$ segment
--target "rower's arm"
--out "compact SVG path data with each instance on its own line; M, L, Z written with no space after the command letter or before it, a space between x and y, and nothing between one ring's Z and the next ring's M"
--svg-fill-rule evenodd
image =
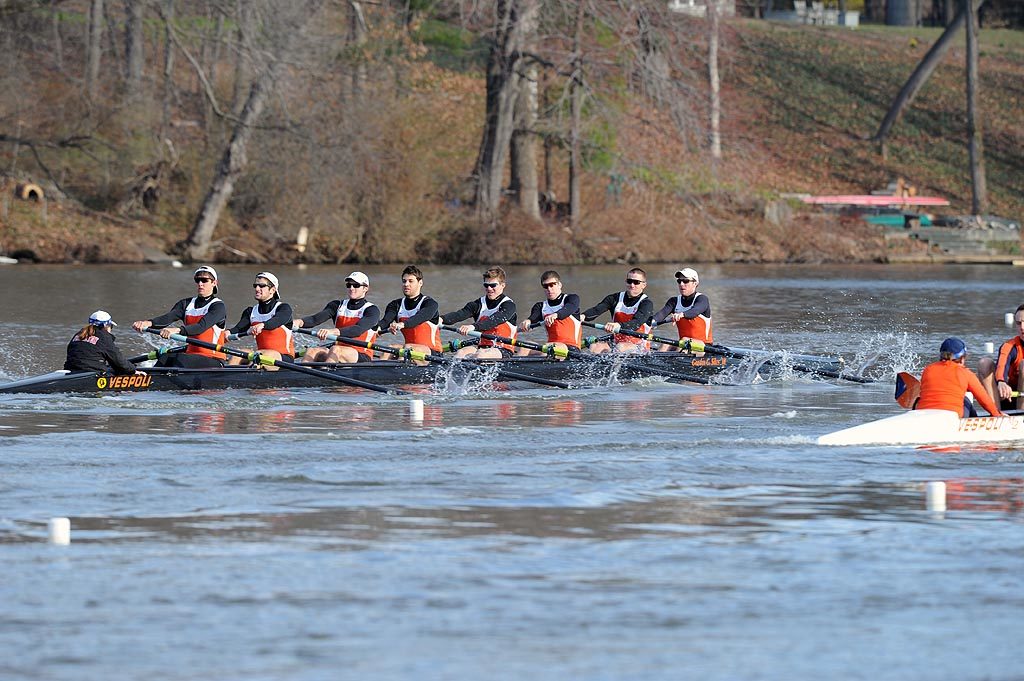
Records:
M557 319L561 320L578 314L580 309L580 297L576 294L567 294L564 300L563 305L556 315Z
M226 331L230 334L241 334L249 330L250 326L250 318L252 307L250 306L244 310L238 322L231 328Z
M1002 412L993 400L988 391L973 372L965 369L965 372L968 378L968 390L973 394L975 398L988 413L994 415L1002 415Z
M683 313L683 317L687 319L693 319L702 315L710 317L711 312L709 298L705 295L697 294L696 298L690 308Z
M115 344L112 336L101 340L102 345L100 351L106 361L113 369L116 375L126 375L135 374L135 365L128 361L120 350Z
M436 322L438 315L438 305L436 301L428 297L423 300L419 312L406 320L404 324L407 329L429 321Z
M477 331L484 332L491 330L503 323L508 322L515 325L517 318L516 304L510 299L505 299L499 306L498 310L493 315L481 320L476 321L473 326Z
M675 297L669 299L660 310L654 314L653 319L655 324L660 324L671 314L672 314L675 308Z
M635 331L647 323L653 313L653 305L650 299L646 297L638 306L637 311L633 318L628 321L621 324L621 328L632 331Z
M197 336L207 330L215 326L226 327L226 305L220 300L211 303L207 312L200 321L193 324L187 324L180 327L181 329L180 333L187 336Z
M290 326L293 319L293 311L290 305L286 303L281 303L277 308L274 315L264 323L264 331L272 330L284 326Z
M532 307L528 319L532 327L542 323L543 317L542 313L543 307L543 302L537 302Z
M335 300L328 303L319 313L301 318L303 328L313 328L329 320L333 320L336 316L341 300Z
M352 338L357 337L378 326L380 319L380 310L375 304L367 304L362 316L357 323L338 330L337 335L341 337Z
M179 321L184 321L186 306L189 299L182 299L175 304L168 313L154 317L149 320L154 328L163 328Z
M379 323L380 331L388 334L390 325L397 321L399 307L402 299L397 299L388 303L386 307L383 315Z
M600 316L600 315L613 309L618 299L618 293L614 293L607 296L595 306L584 311L583 314L587 320L592 320Z
M475 299L466 304L463 308L453 312L441 315L445 324L453 324L471 318L475 318L478 314L480 310L480 304L479 300Z

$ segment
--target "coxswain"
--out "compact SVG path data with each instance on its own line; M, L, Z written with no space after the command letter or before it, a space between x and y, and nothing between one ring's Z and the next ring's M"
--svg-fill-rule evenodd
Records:
M699 274L692 268L686 267L674 272L680 295L669 298L661 310L655 313L653 319L655 325L667 320L675 323L680 339L688 338L712 344L712 322L710 301L706 295L697 291L699 284ZM659 349L664 351L673 350L683 350L678 346L662 345Z
M394 334L401 333L404 339L404 348L426 353L441 353L442 349L439 324L438 303L432 298L422 293L423 281L423 273L416 265L408 265L402 272L402 287L403 297L389 302L380 321L380 327L383 332Z
M576 293L566 294L563 290L563 284L557 271L549 270L541 275L540 282L547 299L534 304L528 318L520 323L519 331L528 332L534 325L543 324L547 334L547 341L565 353L569 347L579 349L582 343L582 325L578 317L580 310L580 298ZM521 348L518 355L542 355L541 351Z
M256 304L246 309L236 325L228 330L229 334L247 334L254 337L259 354L263 357L275 360L293 361L295 353L294 341L291 326L293 319L292 307L280 299L278 278L272 272L260 272L255 277L253 285ZM232 365L242 364L242 357L232 357L228 363ZM276 366L266 365L267 370L278 370Z
M166 314L147 320L135 321L131 326L137 331L142 332L151 327L160 328L160 337L169 338L176 333L217 345L224 342L227 314L226 306L216 295L218 291L218 278L216 270L212 266L203 265L195 270L194 278L197 288L197 296L180 300ZM227 355L209 349L189 344L184 352L162 355L157 362L157 366L173 366L190 368L221 367ZM170 326L180 321L182 326Z
M972 393L981 406L993 416L1002 416L1003 414L976 375L964 365L967 351L966 343L958 338L952 337L944 340L940 347L940 360L929 365L923 370L920 383L920 396L914 409L940 409L952 411L963 417L977 416L972 403L966 396L967 391Z
M1019 403L1012 397L1012 393L1024 389L1021 367L1024 360L1024 303L1015 310L1013 319L1016 335L1000 345L997 361L993 362L990 358L982 358L979 362L979 377L993 398L1000 403L1001 409L1016 409Z
M472 318L474 323L459 325L458 332L462 335L468 335L473 331L492 334L506 338L514 338L517 331L517 314L515 302L504 293L507 279L505 271L500 267L494 266L482 273L484 293L482 297L469 301L461 309L441 316L440 324L452 324ZM478 347L464 347L457 351L456 356L477 359L496 359L512 357L513 351L512 346L481 338Z
M366 300L369 289L369 277L362 272L354 271L344 279L347 292L347 300L332 300L318 313L294 321L293 328L311 328L333 319L334 327L317 330L317 337L323 340L332 335L371 343L375 341L377 336L377 328L381 318L380 310L376 305ZM320 347L308 349L304 357L304 362L331 362L352 363L373 361L373 350L337 342L329 348Z
M116 346L115 338L110 331L110 326L116 326L109 313L98 309L88 319L87 325L81 328L68 343L65 362L63 368L68 371L93 371L105 373L111 371L116 375L141 374Z
M647 278L645 271L639 268L633 268L626 274L624 291L609 294L595 306L584 311L581 316L581 321L592 320L607 312L612 312L612 321L604 325L605 331L613 334L612 343L601 341L592 344L589 349L595 353L606 352L613 348L618 352L628 353L645 351L649 347L649 343L640 339L617 333L622 329L646 334L651 330L648 322L653 314L653 304L645 293Z

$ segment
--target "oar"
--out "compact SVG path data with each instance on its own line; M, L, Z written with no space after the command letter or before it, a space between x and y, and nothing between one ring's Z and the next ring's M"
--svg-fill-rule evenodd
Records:
M561 348L552 343L540 344L518 338L510 338L482 332L471 330L468 335L509 345L531 349L562 358L570 357L587 361L604 363L602 359L598 356L586 353L572 347ZM647 366L634 362L627 362L626 365L632 370L651 375L683 381L701 384L710 384L709 379L679 373ZM450 325L445 325L441 328L451 331L458 332L458 328Z
M161 356L167 354L179 352L184 350L186 346L166 346L168 347L156 348L147 353L130 358L126 360L134 364L151 360L156 360Z
M436 356L428 353L407 348L396 348L364 341L332 335L328 335L325 339L343 343L354 346L391 354L406 360L426 361L451 366L453 360ZM526 375L521 373L504 370L498 367L498 376L510 380L516 380L565 389L571 388L568 383ZM295 331L311 335L315 335L317 331L301 328Z
M383 393L402 394L410 394L406 391L396 388L390 388L339 375L309 367L261 356L258 352L247 352L221 345L207 342L199 339L187 337L179 334L170 334L171 339L226 354L243 358L252 363L267 366L273 366L319 377L328 380ZM145 330L151 333L159 334L160 330L150 327Z
M726 347L688 338L672 339L656 336L652 333L646 334L630 330L621 329L616 333L680 348L695 353L703 353L740 359L748 358L754 356L750 353L737 351ZM796 364L790 367L795 371L820 375L826 377L840 379L860 383L874 383L874 379ZM603 329L606 325L584 320L583 325ZM768 359L769 363L778 363Z

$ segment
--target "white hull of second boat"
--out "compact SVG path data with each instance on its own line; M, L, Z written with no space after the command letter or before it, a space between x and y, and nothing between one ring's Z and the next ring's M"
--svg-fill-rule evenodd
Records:
M818 445L904 445L929 445L994 442L1024 441L1024 415L1015 415L996 417L959 418L956 413L946 410L916 410L823 435L816 440Z

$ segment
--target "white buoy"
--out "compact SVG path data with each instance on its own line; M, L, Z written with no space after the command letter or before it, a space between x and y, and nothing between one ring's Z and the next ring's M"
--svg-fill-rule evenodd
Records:
M990 354L994 352L994 343L992 342L986 342L984 345L984 350L985 352Z
M55 517L48 520L48 529L49 543L56 545L70 545L70 522L69 518L63 517Z
M1004 318L1004 322L1006 326L1013 326L1014 322L1014 313L1005 313Z
M946 483L941 481L933 481L926 484L926 509L929 511L946 511Z
M177 260L172 260L170 265L174 268L179 268L183 267L183 265L181 261Z
M424 402L420 399L414 399L410 401L410 417L413 422L422 422L424 417Z

